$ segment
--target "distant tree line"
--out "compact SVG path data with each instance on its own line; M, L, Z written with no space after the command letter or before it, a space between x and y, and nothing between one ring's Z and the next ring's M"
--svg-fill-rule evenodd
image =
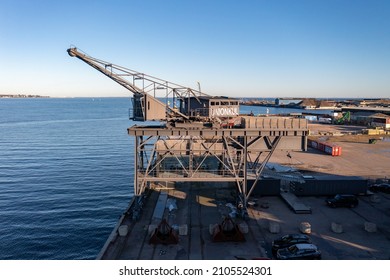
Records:
M0 98L49 98L49 96L32 95L18 94L0 94Z

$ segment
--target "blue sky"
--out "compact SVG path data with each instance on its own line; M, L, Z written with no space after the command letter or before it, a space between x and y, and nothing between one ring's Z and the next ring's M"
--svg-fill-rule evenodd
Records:
M131 96L129 92L83 62L67 55L66 49L72 44L94 57L196 89L198 80L203 91L209 94L245 97L390 97L390 1L370 0L301 0L219 1L215 0L183 1L130 1L88 1L0 0L0 94L37 94L55 97L72 96Z

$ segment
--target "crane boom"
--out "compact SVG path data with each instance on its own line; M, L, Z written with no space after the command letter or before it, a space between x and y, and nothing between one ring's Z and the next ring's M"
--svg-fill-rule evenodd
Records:
M197 90L164 80L136 71L99 59L90 56L74 47L72 47L66 50L70 56L78 58L127 89L133 93L133 109L131 119L137 121L147 121L151 120L166 121L184 121L199 120L203 121L213 119L219 120L222 118L238 116L238 101L232 98L222 97L214 98ZM166 103L157 98L156 95L162 96Z
M76 47L67 49L68 54L72 57L76 57L83 61L108 77L112 79L130 91L136 94L141 94L142 90L137 87L133 84L130 83L120 76L124 75L120 73L118 74L113 71L118 70L125 73L127 72L128 75L138 75L135 72L102 60L97 59L89 56L84 53L80 52Z

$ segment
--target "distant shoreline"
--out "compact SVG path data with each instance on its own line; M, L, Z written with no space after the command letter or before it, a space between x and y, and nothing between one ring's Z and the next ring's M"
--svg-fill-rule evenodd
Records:
M50 98L50 96L31 95L17 94L0 94L0 98Z

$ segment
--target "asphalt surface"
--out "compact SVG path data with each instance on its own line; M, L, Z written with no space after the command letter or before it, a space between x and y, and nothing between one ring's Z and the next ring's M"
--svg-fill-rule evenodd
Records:
M258 234L262 236L263 240L262 246L267 257L273 258L271 251L271 244L273 240L285 234L300 233L300 226L302 222L309 222L311 229L310 237L313 243L317 245L322 253L322 259L335 260L390 260L390 194L379 193L359 196L359 205L355 208L329 208L325 202L326 197L298 197L299 201L313 209L311 214L295 214L279 196L260 197L257 201L258 206L250 211L252 218L257 220L260 229ZM320 124L309 124L310 137L335 144L342 148L341 156L331 156L312 148L305 152L297 151L275 151L269 162L291 167L306 175L317 175L357 176L367 179L369 183L388 181L390 177L390 135L375 136L360 134L367 127L356 126ZM275 223L281 228L279 233L270 233L270 223ZM341 233L334 232L331 226L333 222L343 229ZM369 144L369 138L380 138L375 144ZM377 228L371 232L366 231L366 226Z
M342 151L340 156L330 156L318 150L309 147L307 152L295 151L275 151L270 160L272 162L291 167L304 172L332 175L351 176L360 176L366 179L379 180L385 180L390 179L390 135L379 136L359 135L357 133L362 131L365 127L353 126L344 126L321 124L309 124L310 133L310 137L332 143L341 147ZM381 138L383 140L379 140L374 144L369 144L369 138ZM319 133L339 135L340 136L319 136Z
M264 239L264 247L266 254L269 258L273 258L271 251L271 244L273 240L286 234L297 233L301 233L300 226L302 222L309 222L311 231L310 236L314 244L318 246L322 253L322 259L333 260L386 260L390 259L390 194L378 193L365 196L359 196L359 205L354 208L332 208L326 205L325 201L326 197L300 197L300 201L312 208L312 214L295 214L280 197L262 197L257 200L258 206L251 211L258 211L259 221L261 232ZM280 233L270 233L270 222L279 224L280 229ZM332 222L339 224L342 228L342 233L337 233L333 232L331 226ZM365 223L375 224L376 228L376 232L369 232L365 230ZM262 206L267 205L268 208L262 208Z

